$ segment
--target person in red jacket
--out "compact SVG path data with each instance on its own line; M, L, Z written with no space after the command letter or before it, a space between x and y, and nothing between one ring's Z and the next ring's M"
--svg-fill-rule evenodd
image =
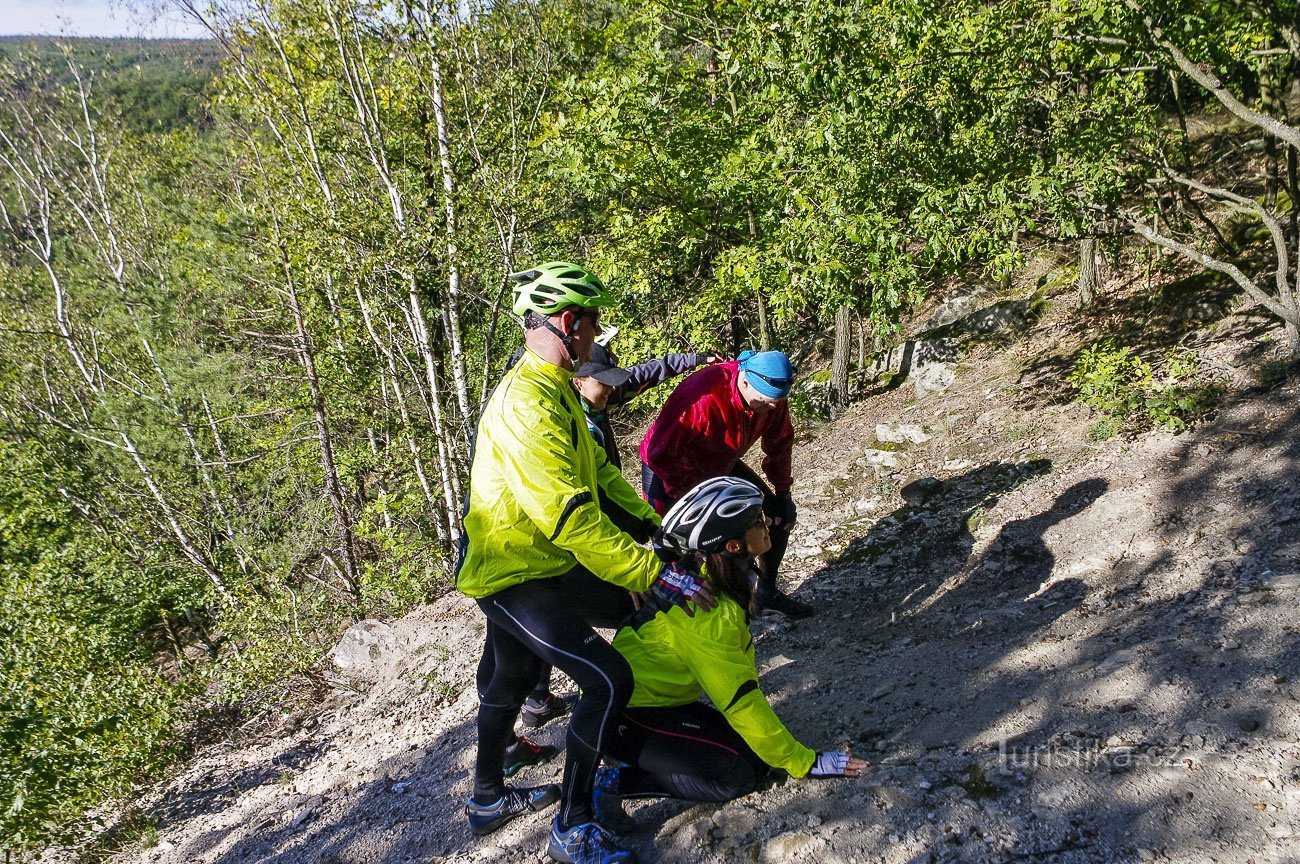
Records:
M720 476L736 476L754 483L764 494L764 510L772 520L772 548L761 557L760 579L754 599L754 611L772 610L796 619L814 614L812 607L783 593L777 586L777 575L797 513L790 491L793 432L786 401L796 373L784 352L744 352L734 361L709 366L692 373L674 391L647 432L640 449L643 492L647 500L661 515L701 481ZM770 487L741 460L753 444L760 441L764 457L761 465Z

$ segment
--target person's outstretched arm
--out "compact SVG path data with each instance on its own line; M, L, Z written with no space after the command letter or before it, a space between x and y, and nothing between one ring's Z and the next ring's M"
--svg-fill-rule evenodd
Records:
M701 366L710 364L720 359L718 355L708 352L668 354L660 358L655 358L626 368L632 375L627 382L613 390L607 404L612 406L625 404L649 389Z

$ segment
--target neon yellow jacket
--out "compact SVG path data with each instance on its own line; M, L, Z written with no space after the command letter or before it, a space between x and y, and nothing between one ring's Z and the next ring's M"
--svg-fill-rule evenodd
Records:
M766 764L786 770L791 776L804 777L815 762L816 752L798 742L777 716L759 688L753 643L743 609L730 597L722 596L716 609L689 617L678 607L659 614L636 629L624 626L616 635L612 645L625 657L633 671L636 686L628 707L664 707L690 704L706 693L734 729Z
M482 598L524 581L555 577L580 564L602 579L637 592L646 590L659 574L662 565L653 552L638 545L601 513L600 493L635 517L659 521L656 515L608 461L602 449L591 439L569 372L526 350L518 362L505 374L488 401L479 422L465 519L462 555L457 572L457 588L469 597Z

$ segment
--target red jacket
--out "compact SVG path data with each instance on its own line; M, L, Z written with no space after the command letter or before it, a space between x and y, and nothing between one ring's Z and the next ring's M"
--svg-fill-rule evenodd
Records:
M733 361L704 367L694 372L674 390L645 436L640 449L641 460L660 478L670 499L678 500L703 480L729 474L755 441L762 439L763 471L777 494L785 492L792 486L791 467L793 432L786 403L782 402L764 415L757 414L746 405L738 389L738 361Z

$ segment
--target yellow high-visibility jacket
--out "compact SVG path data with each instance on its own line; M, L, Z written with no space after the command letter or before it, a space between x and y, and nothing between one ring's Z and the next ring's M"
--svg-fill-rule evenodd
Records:
M592 439L571 381L572 373L527 351L504 376L489 400L479 420L456 584L460 592L477 599L526 581L559 576L580 563L598 577L633 591L645 591L657 577L662 565L655 554L618 529L600 509L600 494L638 519L659 520L652 508L635 492Z
M753 642L743 608L730 597L720 596L718 608L689 617L677 606L634 628L629 625L618 630L612 646L622 654L634 671L635 689L628 707L667 707L688 704L697 700L703 692L723 714L730 725L763 761L796 777L804 777L815 762L816 753L796 740L775 713L759 687Z

